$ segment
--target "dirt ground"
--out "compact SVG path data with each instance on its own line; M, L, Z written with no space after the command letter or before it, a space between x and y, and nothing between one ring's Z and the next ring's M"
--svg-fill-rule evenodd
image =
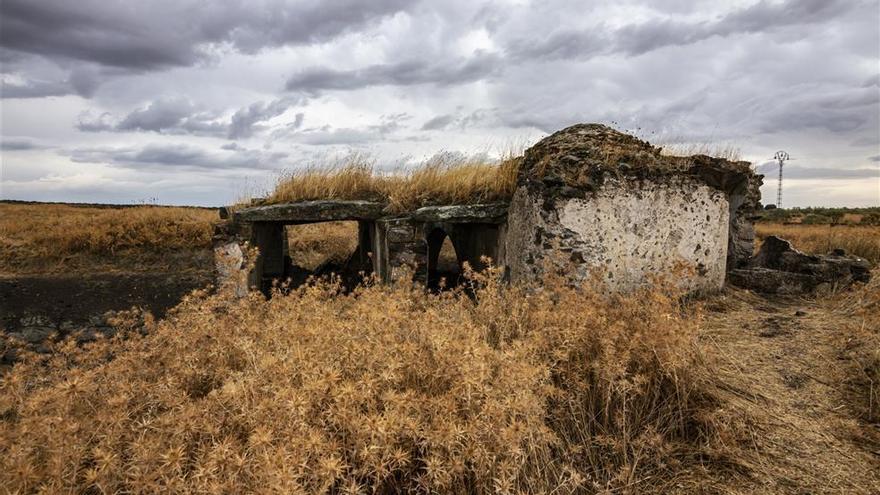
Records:
M846 363L843 353L843 331L850 318L819 299L781 298L764 298L745 291L730 289L706 303L708 311L702 335L711 363L721 381L722 397L734 416L741 416L751 437L746 457L749 475L741 479L727 480L725 489L735 493L788 493L792 494L847 493L880 494L880 425L869 425L859 421L844 388Z

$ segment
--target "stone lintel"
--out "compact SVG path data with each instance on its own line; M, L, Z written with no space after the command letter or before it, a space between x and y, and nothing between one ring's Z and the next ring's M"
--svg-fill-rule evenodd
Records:
M280 222L289 224L353 220L374 220L383 216L384 204L375 202L354 200L316 200L291 203L287 203L250 207L235 211L234 216L235 221L254 222Z
M411 216L414 220L422 222L471 223L503 223L506 218L509 204L504 203L495 203L491 204L457 205L443 206L431 206L419 208L413 212Z

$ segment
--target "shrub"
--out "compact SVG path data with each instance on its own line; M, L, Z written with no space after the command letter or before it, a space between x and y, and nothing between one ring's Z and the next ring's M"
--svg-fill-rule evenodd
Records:
M432 295L408 285L362 287L346 295L333 283L321 282L266 300L256 294L234 301L222 295L194 294L142 336L138 332L78 348L70 342L50 356L31 356L10 371L0 386L0 485L23 491L177 492L196 491L313 493L320 492L424 492L463 493L595 491L601 489L664 490L664 485L693 458L708 463L718 425L712 420L715 408L695 337L699 319L683 312L673 286L661 285L627 296L606 296L549 280L540 292L497 284L497 273L473 277L474 291Z
M832 218L828 216L817 214L809 214L802 218L801 224L809 225L828 224L832 223Z

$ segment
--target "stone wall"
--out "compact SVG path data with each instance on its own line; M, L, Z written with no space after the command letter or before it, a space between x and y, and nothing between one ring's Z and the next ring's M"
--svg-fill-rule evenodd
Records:
M681 178L660 182L649 180L608 180L602 188L587 198L557 198L548 205L543 197L530 194L527 188L520 188L515 194L508 218L507 253L518 253L507 257L511 280L526 281L538 278L545 263L563 264L568 275L577 280L587 280L592 273L599 271L610 290L625 290L643 283L649 274L669 272L682 262L695 269L695 276L684 279L684 285L690 289L708 290L721 288L724 282L728 242L729 205L725 194L693 179Z
M374 261L374 270L381 280L386 283L401 279L404 273L412 274L416 281L424 282L427 266L427 242L420 222L415 221L409 217L379 219L375 224L375 231L372 254Z
M404 273L412 277L415 282L428 283L432 273L436 268L437 258L443 240L448 236L454 247L459 265L466 263L478 271L486 267L482 261L485 256L494 262L503 257L505 228L502 220L497 222L497 215L506 215L506 207L500 210L494 206L480 205L480 211L488 211L496 216L481 217L479 212L470 211L467 218L417 213L410 216L380 219L376 223L373 247L374 269L384 283L399 280ZM474 208L473 205L453 208ZM445 214L445 207L436 208Z
M667 273L678 265L690 266L691 272L684 272L680 284L692 290L710 290L722 288L729 265L734 266L750 255L754 235L749 215L758 205L760 178L752 172L749 164L705 156L677 157L668 156L646 142L599 124L579 124L554 133L526 151L519 174L517 188L509 210L505 261L512 280L525 282L538 281L546 264L563 265L565 274L575 280L584 281L599 273L610 290L626 290L641 284L652 274Z

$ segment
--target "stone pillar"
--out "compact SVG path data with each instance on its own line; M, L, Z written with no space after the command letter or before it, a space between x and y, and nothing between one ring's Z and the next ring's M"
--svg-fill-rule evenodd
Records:
M243 244L236 225L228 220L214 225L214 231L212 239L214 256L215 280L216 286L222 290L231 289L235 297L242 297L247 294L248 287L246 270L248 262L246 248Z
M729 194L730 208L729 243L727 258L727 271L742 268L747 264L755 249L755 235L754 222L756 213L760 208L760 187L763 182L763 175L752 175Z
M399 280L406 266L415 271L412 280L424 282L427 274L427 245L421 223L405 217L403 218L382 219L376 222L376 229L377 235L374 244L377 248L373 255L378 257L377 272L383 282L387 283Z

